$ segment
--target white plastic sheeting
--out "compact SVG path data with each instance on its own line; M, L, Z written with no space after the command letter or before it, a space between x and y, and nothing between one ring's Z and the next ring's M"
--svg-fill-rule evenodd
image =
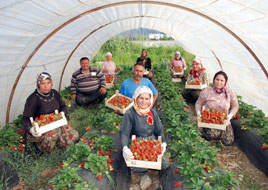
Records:
M62 88L69 85L72 73L79 67L79 59L83 56L93 57L105 41L121 32L142 27L158 30L171 36L183 45L189 51L200 57L212 78L215 72L221 69L217 59L220 60L223 70L227 72L230 79L229 84L238 94L243 96L245 101L258 107L268 114L268 80L260 66L246 48L231 34L215 23L199 14L200 13L222 24L244 41L260 60L264 67L268 71L268 48L266 44L268 44L268 0L191 0L149 1L73 0L58 0L54 1L32 0L12 0L6 1L2 0L0 4L0 102L0 125L5 124L8 104L13 86L25 62L29 61L22 73L15 90L11 103L9 119L11 121L16 118L18 114L22 113L26 98L35 88L37 73L45 70L52 75L55 89L59 88L60 77L66 62L70 58L63 76Z

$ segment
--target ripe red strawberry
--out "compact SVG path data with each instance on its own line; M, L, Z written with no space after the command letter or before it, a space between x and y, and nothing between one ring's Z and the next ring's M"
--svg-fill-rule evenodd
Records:
M97 179L100 180L102 178L99 174L99 176L97 176Z
M267 147L266 145L262 145L262 149L264 150L268 148Z
M174 170L175 173L179 174L181 172L178 170Z
M207 172L208 172L208 167L204 167L203 169Z
M173 186L176 187L180 187L182 185L180 184L182 183L178 182Z

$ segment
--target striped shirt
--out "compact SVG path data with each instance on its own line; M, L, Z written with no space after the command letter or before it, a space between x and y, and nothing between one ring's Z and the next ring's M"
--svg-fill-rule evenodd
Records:
M71 94L77 94L77 91L84 93L90 93L98 90L100 87L104 87L105 89L106 84L105 77L103 73L99 69L92 67L90 67L89 73L86 74L82 73L82 69L81 68L73 73L71 81L71 87L70 85Z

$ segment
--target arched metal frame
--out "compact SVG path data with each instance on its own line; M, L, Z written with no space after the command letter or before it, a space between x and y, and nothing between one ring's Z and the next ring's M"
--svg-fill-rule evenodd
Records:
M6 123L10 122L9 121L10 109L15 91L20 78L26 67L28 65L32 58L41 47L56 33L69 24L78 19L82 17L92 13L106 8L118 6L122 5L137 4L143 3L144 4L149 4L165 6L171 7L184 10L202 17L206 19L219 26L230 34L243 45L256 61L260 66L267 78L268 80L268 73L263 65L257 56L245 42L231 30L219 22L208 16L204 14L189 8L179 5L164 2L152 1L128 1L124 2L119 2L106 5L94 8L78 15L67 21L58 27L47 36L33 51L27 59L21 69L15 81L12 89L10 95L7 108L6 117ZM63 67L63 74L65 69L67 65L67 64L65 64L64 69ZM72 54L78 48L76 47L73 51ZM84 39L78 44L79 46L84 40ZM96 31L96 30L91 32L91 33ZM69 61L70 57L68 57ZM89 36L91 35L90 33ZM62 76L61 79L62 81ZM60 83L61 85L61 80Z

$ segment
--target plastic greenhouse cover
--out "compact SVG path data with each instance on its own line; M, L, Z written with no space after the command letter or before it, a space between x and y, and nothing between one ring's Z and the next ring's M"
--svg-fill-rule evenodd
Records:
M209 73L211 79L216 71L222 69L230 76L229 85L238 95L242 95L247 103L252 104L261 109L268 115L268 81L264 71L268 69L267 61L268 55L268 19L267 14L268 4L265 0L253 1L245 0L241 1L235 0L205 0L201 1L195 0L145 1L122 1L66 0L51 1L33 0L13 0L0 2L0 84L1 92L0 109L0 126L4 125L10 99L10 108L9 121L15 119L23 110L26 98L34 91L36 83L36 75L45 70L52 74L55 89L59 89L61 74L66 63L61 88L69 85L72 73L79 67L79 59L84 55L92 59L106 40L121 32L142 27L158 30L171 36L190 52L201 58ZM262 69L259 64L249 51L250 48L263 66ZM17 79L18 80L13 97L11 92ZM241 41L245 43L249 49L244 46ZM235 38L233 33L242 40ZM228 31L221 26L227 27Z

